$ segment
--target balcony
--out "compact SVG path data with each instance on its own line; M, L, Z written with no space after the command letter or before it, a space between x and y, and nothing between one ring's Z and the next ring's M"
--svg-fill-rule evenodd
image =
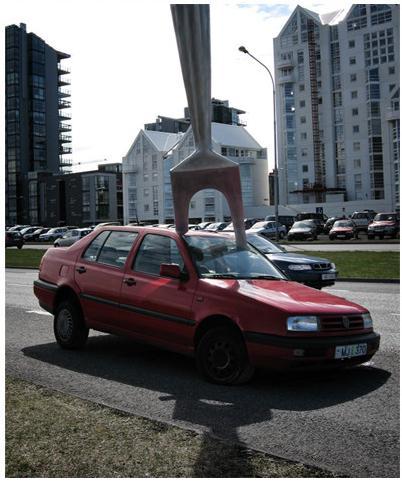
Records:
M59 145L59 155L70 154L72 153L72 147L68 146Z
M65 67L60 64L57 65L58 75L70 74L71 72L71 70L70 69Z
M59 123L59 132L70 132L72 130L71 125L69 125L65 123Z
M60 158L59 161L59 165L62 166L72 166L73 162L73 160L71 159L66 159Z
M293 59L279 59L276 66L278 69L285 68L294 68L294 63Z
M395 107L388 107L385 114L386 116L386 120L389 121L399 120L400 118L400 113L399 108Z
M59 99L58 104L58 108L61 109L71 108L71 103L70 101L62 100L64 99Z
M278 78L278 82L279 84L295 82L295 76L293 72L292 73L288 73L284 74L280 73Z
M71 143L72 139L72 136L70 135L60 135L59 138L59 142L62 143Z
M67 90L63 90L59 89L58 92L58 97L61 98L70 97L71 95L71 91Z
M59 119L64 120L70 120L72 117L70 113L67 113L63 111L59 111L58 114L59 112Z
M67 79L61 78L59 76L58 81L58 86L72 85L71 84L71 83L70 79Z

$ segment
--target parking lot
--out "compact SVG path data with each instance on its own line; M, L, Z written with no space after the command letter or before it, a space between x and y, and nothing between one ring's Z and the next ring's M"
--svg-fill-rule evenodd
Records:
M39 308L32 292L32 283L36 276L36 271L8 269L6 273L6 370L7 374L35 382L49 388L150 418L244 444L274 455L335 471L351 477L397 477L399 473L399 284L338 283L327 291L363 305L369 309L375 321L375 328L382 336L380 351L368 365L338 373L309 375L304 374L279 376L259 372L249 385L231 388L211 385L200 379L191 360L156 349L142 346L113 336L92 332L86 351L73 353L61 350L54 342L51 316Z

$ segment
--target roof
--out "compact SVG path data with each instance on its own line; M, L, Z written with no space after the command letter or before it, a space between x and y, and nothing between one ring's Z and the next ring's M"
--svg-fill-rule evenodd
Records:
M172 149L172 148L181 138L184 135L180 133L170 133L155 131L147 130L143 130L144 134L157 149L159 151L163 152L167 152Z
M248 132L245 128L241 126L224 124L218 123L212 123L212 137L213 141L221 145L234 146L259 150L263 148Z

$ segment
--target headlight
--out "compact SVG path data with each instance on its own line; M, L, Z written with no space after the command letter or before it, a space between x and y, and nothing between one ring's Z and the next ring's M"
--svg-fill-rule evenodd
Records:
M291 270L299 271L300 270L310 270L312 269L311 265L305 264L292 264L288 266L288 269Z
M362 315L364 326L364 328L372 328L373 326L373 322L370 314L368 313L366 313Z
M330 264L332 270L333 268L335 270L336 269L336 265L333 263Z
M287 331L318 331L318 318L315 316L295 316L287 318Z

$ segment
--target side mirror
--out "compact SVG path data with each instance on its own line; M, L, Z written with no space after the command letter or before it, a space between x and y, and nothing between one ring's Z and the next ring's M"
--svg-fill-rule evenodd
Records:
M185 275L180 269L179 265L175 264L161 264L160 267L160 276L165 277L167 277L175 279L185 280L186 279Z

